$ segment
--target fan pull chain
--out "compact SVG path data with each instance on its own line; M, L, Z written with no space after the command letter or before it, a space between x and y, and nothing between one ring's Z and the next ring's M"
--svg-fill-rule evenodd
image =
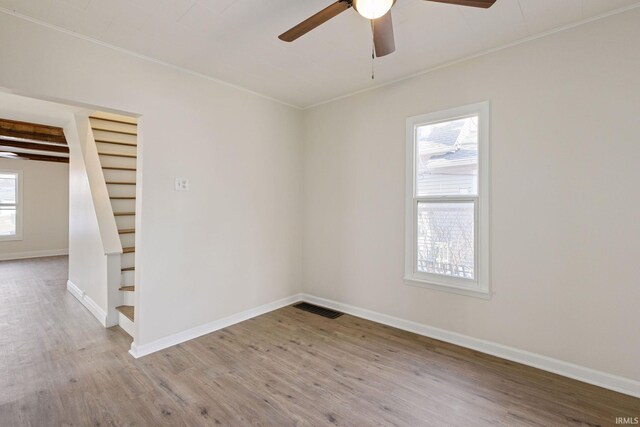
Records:
M371 59L372 57L371 66L371 79L374 80L375 78L375 70L374 66L375 62L375 35L374 37L375 31L375 21L371 19L372 33L372 48Z
M375 78L375 73L374 62L375 56L374 51L375 53L375 48L372 48L372 52L371 73L371 77L373 81Z

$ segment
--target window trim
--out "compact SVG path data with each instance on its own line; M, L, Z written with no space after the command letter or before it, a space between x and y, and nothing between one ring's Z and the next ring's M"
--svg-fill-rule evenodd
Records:
M404 282L408 285L487 299L491 299L490 276L490 236L489 232L490 178L490 102L487 101L406 118L406 178L405 201L405 261ZM426 196L416 197L415 192L415 183L416 165L415 156L417 148L415 134L417 125L433 124L478 115L478 196L457 195L453 196ZM474 240L475 280L457 278L417 271L417 241L416 224L418 203L431 200L445 202L456 202L475 201Z
M19 241L23 240L23 170L0 169L0 174L12 174L16 175L17 182L17 186L16 211L16 234L9 236L0 236L0 242L9 241Z

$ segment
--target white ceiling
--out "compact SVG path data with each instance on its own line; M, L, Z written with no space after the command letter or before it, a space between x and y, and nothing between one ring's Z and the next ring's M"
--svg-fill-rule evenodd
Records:
M640 4L640 0L500 0L488 10L415 0L398 0L393 10L397 52L375 61L376 79L371 81L371 36L369 23L351 9L292 43L281 42L276 36L330 4L334 0L0 0L0 7L70 30L125 49L157 59L249 89L297 106L308 106L339 96L394 80L458 59L627 6Z

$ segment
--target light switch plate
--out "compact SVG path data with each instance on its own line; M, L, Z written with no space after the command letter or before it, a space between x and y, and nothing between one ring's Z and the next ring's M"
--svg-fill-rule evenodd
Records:
M175 190L178 191L188 191L189 189L189 180L185 178L175 178Z

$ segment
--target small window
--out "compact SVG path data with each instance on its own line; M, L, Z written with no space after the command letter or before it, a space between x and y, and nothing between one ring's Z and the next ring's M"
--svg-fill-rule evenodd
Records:
M12 171L0 170L0 241L5 240L21 240L22 236L21 195L21 171Z
M405 265L405 279L408 283L452 292L487 297L489 293L488 199L488 146L489 106L487 102L407 119L406 258Z

